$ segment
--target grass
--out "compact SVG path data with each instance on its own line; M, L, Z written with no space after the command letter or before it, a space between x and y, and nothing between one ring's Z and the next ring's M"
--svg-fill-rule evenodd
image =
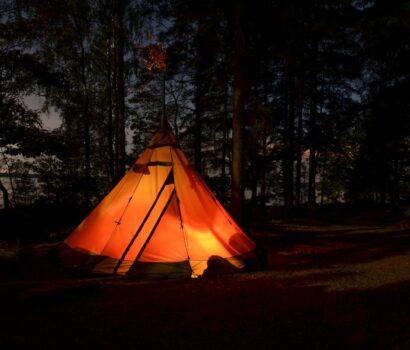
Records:
M47 256L47 246L25 247L3 246L3 258L9 270L14 269L0 284L0 307L2 311L0 341L4 349L120 349L350 349L410 349L410 334L407 329L410 321L410 231L408 220L390 221L385 224L369 216L364 219L350 218L344 222L300 221L264 221L251 231L252 237L266 253L265 270L193 280L145 280L117 278L90 278L69 274L55 265Z

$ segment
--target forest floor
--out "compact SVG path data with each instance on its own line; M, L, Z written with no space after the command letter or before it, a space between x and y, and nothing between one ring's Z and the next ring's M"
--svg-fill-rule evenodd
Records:
M132 278L87 278L69 273L56 265L47 253L51 245L45 244L23 249L4 242L0 247L1 267L0 292L0 344L3 349L278 349L410 349L410 224L408 218L390 220L373 213L366 216L318 220L260 220L250 231L251 236L265 253L266 261L264 270L206 278L187 280L144 280Z

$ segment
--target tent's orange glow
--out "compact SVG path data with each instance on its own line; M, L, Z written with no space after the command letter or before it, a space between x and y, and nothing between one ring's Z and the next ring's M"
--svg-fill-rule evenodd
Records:
M66 245L75 250L104 257L95 267L95 271L110 273L126 273L137 263L174 263L189 261L193 275L200 275L206 270L209 259L229 259L230 263L239 268L243 267L243 263L234 259L255 249L255 245L234 222L190 164L182 151L178 148L175 137L169 129L163 129L155 134L150 144L152 148L147 148L131 169L115 187L94 210L65 241Z

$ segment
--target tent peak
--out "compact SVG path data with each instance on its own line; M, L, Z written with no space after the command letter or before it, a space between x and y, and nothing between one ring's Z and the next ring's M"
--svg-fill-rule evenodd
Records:
M167 121L165 125L156 131L148 145L149 148L153 148L165 146L170 146L179 147L178 141L174 133L173 132L171 127Z

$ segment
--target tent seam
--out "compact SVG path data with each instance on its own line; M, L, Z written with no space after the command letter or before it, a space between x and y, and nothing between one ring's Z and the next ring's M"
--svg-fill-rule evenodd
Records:
M175 165L173 156L172 155L172 149L170 146L170 155L172 164L172 168L174 173L174 185L177 202L177 205L180 218L181 227L184 239L185 246L187 255L188 261L192 261L191 260L189 252L189 248L188 241L186 236L185 228L183 222L182 213L180 207L180 202L178 194L177 187L175 181L175 176L174 165ZM193 274L192 266L191 269L191 270Z

